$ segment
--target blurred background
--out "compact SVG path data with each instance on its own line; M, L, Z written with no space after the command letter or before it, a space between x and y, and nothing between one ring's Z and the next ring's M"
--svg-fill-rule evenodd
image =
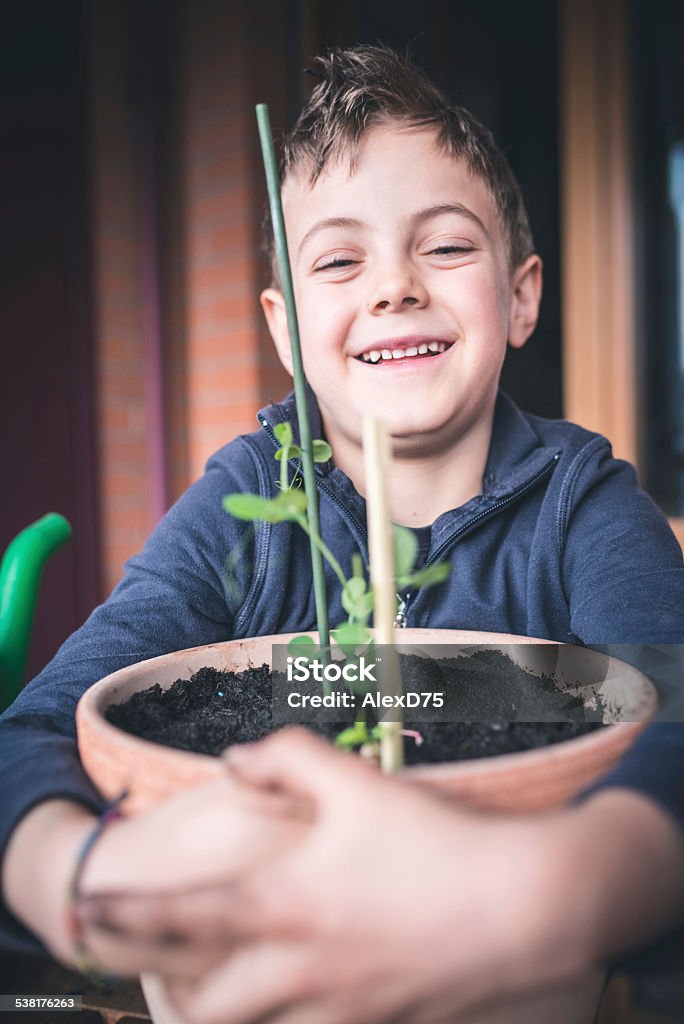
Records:
M0 71L0 198L3 496L0 508L0 550L25 525L49 510L62 512L74 525L74 540L46 566L29 668L36 671L120 578L124 560L138 549L165 509L198 476L208 455L238 433L255 429L255 410L289 389L261 320L257 296L269 276L259 243L266 195L254 117L254 103L267 101L276 131L291 124L311 81L301 73L311 55L328 46L380 41L409 52L456 101L469 107L492 127L521 182L546 275L541 326L523 351L509 354L503 385L525 409L547 416L565 416L611 437L617 454L636 463L641 480L684 538L684 5L648 0L380 0L333 5L320 0L28 0L3 5Z

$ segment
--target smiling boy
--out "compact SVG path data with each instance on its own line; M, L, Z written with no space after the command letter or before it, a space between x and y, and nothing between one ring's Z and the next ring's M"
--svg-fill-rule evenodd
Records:
M533 251L528 228L513 242L485 180L438 143L435 129L390 120L367 129L359 143L351 174L348 152L325 166L312 187L305 163L286 177L283 199L307 379L316 395L327 439L333 448L335 463L363 494L360 417L371 408L392 434L395 465L392 509L394 520L408 526L430 525L442 512L461 506L481 492L500 373L507 346L522 347L536 325L541 289L541 261ZM262 294L262 305L281 361L291 373L290 349L283 296L270 288Z
M285 145L283 195L306 374L316 399L314 435L323 433L333 448L333 464L317 468L323 536L345 568L357 550L367 557L360 417L369 407L389 425L394 451L390 489L394 521L417 528L426 559L450 557L453 573L441 586L405 595L408 625L481 629L588 643L684 643L684 571L680 550L663 517L637 484L633 468L613 458L607 440L571 424L524 415L497 387L507 345L522 346L536 326L542 272L517 184L486 128L446 100L410 63L382 48L360 47L318 59L319 82ZM68 878L101 804L78 763L74 737L74 706L86 686L123 665L177 649L239 637L313 628L315 619L307 538L292 524L260 524L253 537L220 510L223 495L240 490L276 496L275 424L296 418L290 398L259 413L262 430L234 441L211 458L206 473L163 519L114 592L9 710L1 722L3 889L8 910L1 924L7 941L36 948L27 928L68 963L74 956L66 922ZM580 970L653 937L679 919L684 892L682 855L684 738L680 725L652 727L584 805L549 824L512 830L525 847L519 862L562 864L560 904L572 915L581 886L587 915L594 895L604 917L580 922L557 957L554 969ZM227 840L222 808L227 793L213 790L160 815L123 822L101 835L89 853L81 887L127 890L216 879ZM167 948L163 913L175 905L167 890L150 923L124 900L116 939L84 924L88 947L104 969L199 974L223 955L184 893L186 948ZM525 944L526 908L546 907L549 875L540 870L505 929L495 927L478 948L486 979L493 933L508 934L503 973L526 969L525 985L548 983L541 952L556 934L558 903L549 900L548 920L533 919L535 946ZM447 878L458 873L459 813L440 809L451 844L432 843L430 857ZM262 293L262 303L280 358L291 367L283 298L273 286ZM295 878L291 904L315 909L316 865L308 864ZM488 822L499 838L486 849L494 861L508 850L509 825ZM343 618L339 583L327 573L332 622ZM225 557L240 544L246 550L232 581L225 578ZM492 870L468 878L485 907ZM197 847L172 842L174 820L187 826ZM445 978L464 951L446 944ZM595 857L596 872L589 887L580 854ZM422 945L436 964L428 929ZM436 829L435 808L421 805ZM339 898L350 903L349 890L340 882ZM262 1014L279 1004L277 991ZM325 907L326 921L342 909ZM318 939L314 913L307 924Z

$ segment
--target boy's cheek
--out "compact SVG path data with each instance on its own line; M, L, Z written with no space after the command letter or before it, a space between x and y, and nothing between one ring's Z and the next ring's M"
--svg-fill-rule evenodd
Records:
M499 291L491 288L481 287L470 290L459 305L460 319L465 329L466 336L483 336L498 339L507 329L508 305Z
M329 308L306 311L299 318L300 333L302 341L302 346L305 351L315 352L317 358L324 359L344 348L350 325L347 311L342 305L339 310Z

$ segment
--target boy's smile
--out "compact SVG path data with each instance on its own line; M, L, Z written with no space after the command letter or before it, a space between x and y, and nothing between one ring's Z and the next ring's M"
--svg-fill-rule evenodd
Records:
M355 167L351 172L347 158L327 167L312 187L305 171L285 180L283 199L305 371L319 403L327 438L335 453L360 447L362 414L370 412L387 422L397 456L422 459L449 450L476 434L487 447L494 403L507 342L522 346L536 323L540 286L540 261L535 255L510 274L508 251L494 201L483 179L470 173L465 162L437 148L433 129L407 127L395 122L369 129L362 138ZM281 293L269 288L261 298L282 362L292 367Z
M378 346L365 351L355 358L375 364L381 361L401 360L408 357L413 358L432 357L446 351L450 346L449 342L434 339L429 336L418 335L399 339L400 343L395 345L396 339L387 339Z

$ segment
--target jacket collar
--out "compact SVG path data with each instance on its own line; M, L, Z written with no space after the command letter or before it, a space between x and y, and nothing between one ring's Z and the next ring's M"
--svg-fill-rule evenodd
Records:
M277 424L289 421L292 428L295 443L299 445L300 437L294 391L290 391L281 402L270 404L259 411L257 417L261 426L268 431L272 431ZM315 395L307 383L306 388L309 421L312 439L323 439L323 427L319 409ZM317 476L324 476L329 474L334 466L332 462L314 464ZM273 443L279 448L278 441L274 438Z
M463 514L465 518L511 496L535 478L560 452L559 447L545 445L533 423L533 418L524 414L504 392L499 391L496 402L490 446L483 481L483 492L456 511ZM291 391L283 401L266 407L259 412L258 419L263 428L272 430L277 423L289 420L292 425L295 441L299 441L299 436L294 395ZM344 473L330 462L315 465L318 477L330 477L330 484L342 492L339 496L354 506L361 502L359 509L363 507L363 502ZM315 396L307 384L307 398L312 438L323 437L323 427ZM453 525L453 512L448 512L438 518L434 526L440 525L447 516Z
M499 391L496 402L491 441L484 475L483 494L489 498L502 499L518 489L539 473L561 450L556 446L547 446L533 424L533 418L523 413L504 392Z

